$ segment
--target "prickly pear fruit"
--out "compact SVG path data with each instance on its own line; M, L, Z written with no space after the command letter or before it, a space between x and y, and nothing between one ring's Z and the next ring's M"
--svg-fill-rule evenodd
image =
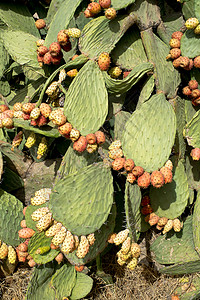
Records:
M173 220L171 220L169 219L164 227L163 231L163 235L164 234L170 231L173 227Z
M80 136L78 140L74 142L73 147L74 150L80 153L81 153L86 150L87 146L87 140L85 136Z
M159 216L158 216L154 213L150 213L149 217L149 221L148 222L150 226L156 225L157 224L159 220Z
M195 28L199 23L199 22L197 18L192 17L188 19L187 19L185 23L186 28L189 29L195 29Z
M118 251L117 254L118 258L119 258L124 261L126 261L132 256L131 251L129 251L125 254L126 253L122 252L122 250Z
M58 130L60 134L65 135L69 135L72 129L72 127L71 123L66 122L66 123L58 127Z
M109 69L110 65L110 58L109 53L104 52L102 53L101 53L98 59L98 63L100 70L105 71L107 71Z
M173 39L174 38L180 40L181 40L182 36L183 36L183 32L179 31L175 31L177 32L173 32L171 38Z
M115 246L116 245L118 245L124 242L127 238L129 233L129 229L125 229L125 230L119 232L114 239Z
M121 259L122 258L118 257L117 262L120 266L124 266L122 265L126 264L126 261Z
M121 250L122 253L127 254L129 252L131 245L131 238L130 237L126 237L128 238L122 243Z
M38 221L49 212L49 211L48 207L43 207L39 208L32 213L31 216L32 220L34 221Z
M87 237L88 242L89 241L90 246L94 244L95 240L95 237L93 232L91 235L90 233Z
M21 111L22 105L22 103L20 102L18 102L13 105L13 110L16 111Z
M65 124L67 120L65 115L61 112L62 113L59 113L55 114L53 121L54 124L58 126L64 125Z
M42 196L36 196L32 198L31 199L31 204L34 205L40 205L46 203L47 201L46 197L41 195Z
M26 243L22 243L18 245L17 248L19 251L23 252L27 252L28 248L28 245L24 244Z
M35 267L36 266L36 262L32 259L31 258L28 262L28 265L31 267Z
M39 19L35 21L35 25L37 29L43 29L46 25L45 21L43 20L45 19Z
M191 96L192 98L196 98L200 97L200 90L198 89L194 89L193 91L192 89Z
M148 195L144 195L146 196L143 196L141 202L141 206L145 206L149 204L150 204L150 197Z
M174 38L170 40L169 43L170 47L173 48L180 48L180 40Z
M49 86L45 92L48 96L53 96L51 95L57 94L58 90L59 90L58 87L58 81L53 81Z
M60 83L65 80L65 79L67 75L65 69L61 69L63 70L60 70L58 83L59 82Z
M67 231L66 235L61 247L61 251L65 254L68 254L73 251L74 247L74 240L73 236L70 231Z
M150 205L148 205L144 206L141 210L141 212L143 215L147 215L153 212L153 210Z
M171 161L172 160L167 160L167 161L164 166L168 168L172 171L173 169L173 165Z
M99 3L95 2L93 2L89 4L87 8L89 10L92 15L96 15L97 14L101 11L101 7Z
M104 143L105 143L105 134L101 131L97 131L96 133L95 131L96 141L98 145L100 145Z
M35 105L32 103L24 103L21 108L21 110L25 113L30 114L33 109L34 109Z
M141 252L140 246L136 243L133 242L131 245L131 253L133 257L138 258L140 256Z
M185 86L182 90L182 93L187 96L189 97L189 95L190 97L192 92L189 86Z
M146 188L150 185L150 179L151 177L149 173L148 172L144 172L143 175L139 176L137 182L138 186L145 189Z
M7 117L3 119L2 122L2 126L7 128L8 129L12 129L14 124L12 119L8 117Z
M105 9L110 7L111 5L111 0L99 0L99 5L100 3L101 7Z
M151 175L151 183L154 187L159 188L163 186L164 184L164 178L163 174L159 171L155 170L157 171L153 171Z
M127 268L131 270L134 270L136 268L137 264L137 258L133 257L127 264Z
M55 57L59 55L61 51L61 47L59 43L57 42L53 42L49 47L49 51L52 57Z
M119 67L115 66L116 67L112 67L108 72L111 77L115 79L119 77L121 75L122 71Z
M122 145L120 140L116 140L112 142L108 148L110 150L116 149L120 149Z
M195 148L191 150L190 154L193 160L199 160L200 158L200 148Z
M110 158L114 160L114 159L119 158L123 156L123 152L122 149L118 148L114 149L111 149L108 153Z
M198 82L195 80L190 80L188 83L189 88L192 90L199 88L198 87Z
M87 254L89 250L89 242L86 237L87 236L81 236L81 239L76 252L76 256L79 258L84 258Z
M137 179L136 176L132 175L134 174L130 172L129 174L128 172L126 179L129 183L133 184L136 180Z
M165 184L172 182L173 176L172 172L169 168L165 167L162 167L160 170L160 171L163 175L164 176L164 180Z
M169 53L166 58L167 59L171 58L172 59L177 59L179 56L180 58L181 52L180 48L172 48L169 52Z
M114 240L117 234L115 233L111 233L108 237L108 241L107 239L108 243L109 243L113 244L114 242Z
M113 170L119 171L120 170L124 167L125 159L126 158L117 158L112 162L112 166Z
M106 9L105 12L105 17L110 20L114 19L115 18L117 13L115 9L111 7L111 8Z
M161 217L158 221L157 225L163 227L161 226L165 226L167 224L168 218L166 217Z
M20 223L20 225L22 228L26 228L27 227L26 224L26 220L22 220Z
M137 177L140 177L142 174L143 176L144 170L143 168L139 166L135 166L132 171L133 175Z
M181 223L181 221L177 218L173 220L173 228L175 232L180 232L182 228Z
M42 137L41 142L39 144L37 152L37 159L40 159L47 151L48 147L47 145L47 141L45 137Z
M3 104L1 104L0 107L0 111L1 113L6 111L10 109L9 108L7 105Z
M81 32L80 29L76 28L70 28L64 31L69 37L75 38L79 38L81 36Z
M22 238L26 238L24 239L30 238L34 235L35 231L33 229L29 228L23 228L19 230L18 233L19 237Z
M40 111L39 107L35 107L31 112L30 115L30 119L34 119L34 120L38 119L38 118L40 115Z
M11 150L14 151L14 148L20 145L22 141L23 137L23 131L20 131L14 138L12 142L12 146Z
M49 200L49 197L51 193L51 188L43 188L39 190L38 190L35 192L35 196L42 196L46 198L46 200Z
M48 213L46 214L42 217L39 220L36 225L36 228L39 230L37 231L42 231L47 229L50 225L52 222L52 213Z
M78 272L82 272L84 269L84 265L79 265L81 266L75 265L75 270Z
M200 68L200 56L198 56L194 58L194 67L199 68Z
M26 147L30 149L35 143L36 141L36 134L33 132L31 132L31 133L27 139L26 143L25 144Z
M50 108L49 104L43 103L40 105L40 111L41 115L42 115L46 118L48 118L51 112L51 106Z
M60 230L55 234L52 240L52 242L55 246L59 246L57 245L62 244L65 238L67 230L63 225Z
M96 135L92 133L86 135L87 143L92 145L93 144L97 143L96 142Z
M96 144L87 144L87 146L86 150L88 153L92 153L96 151L98 147L99 146L95 143Z
M11 246L8 246L8 260L10 264L15 264L17 256L16 253L15 249Z
M80 136L80 132L74 128L72 128L72 130L70 132L70 140L71 138L72 142L76 142L74 141L78 140L79 136Z
M65 30L62 30L58 32L57 37L57 41L61 46L65 46L69 41L69 37L65 32Z
M43 247L39 247L35 252L35 254L43 254L49 252L50 248L51 250L50 246L41 246Z
M194 33L196 34L200 34L200 24L198 24L194 29Z
M78 70L76 69L71 69L71 70L67 72L67 75L72 78L77 76L78 72Z
M8 251L8 246L4 243L3 242L0 248L0 259L5 259L7 257Z
M124 169L129 172L132 171L135 165L133 160L131 159L126 159L125 163L124 164Z

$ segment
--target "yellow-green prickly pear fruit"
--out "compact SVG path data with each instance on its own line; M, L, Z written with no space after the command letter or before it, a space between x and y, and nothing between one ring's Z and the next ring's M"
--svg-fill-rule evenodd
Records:
M25 145L26 147L30 149L35 143L36 141L36 134L33 132L32 131L29 137L28 137L26 142Z
M10 264L14 264L16 261L16 257L17 257L15 249L11 246L8 246L8 260Z
M47 141L45 137L42 137L42 139L40 143L39 144L37 152L37 159L40 159L46 152L48 148L47 143Z

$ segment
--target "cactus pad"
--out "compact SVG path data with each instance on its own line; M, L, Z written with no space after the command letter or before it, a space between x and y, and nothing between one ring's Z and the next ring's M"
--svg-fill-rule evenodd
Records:
M176 129L176 118L172 107L166 100L164 94L159 94L151 97L147 102L143 103L139 109L136 109L125 125L124 134L122 142L122 148L125 156L133 159L136 165L143 167L146 171L151 172L162 167L170 155L174 141Z
M198 36L192 31L194 30L187 30L183 35L181 39L181 45L180 50L181 48L181 54L182 56L186 56L190 58L194 58L200 54L199 50L200 44L200 40Z
M200 212L200 194L198 191L197 197L194 208L193 217L193 234L195 249L198 253L200 256L200 230L199 226Z
M81 299L85 297L91 290L93 285L93 281L92 278L87 275L83 273L77 272L76 277L76 281L75 285L72 290L72 292L70 298L72 300Z
M78 173L70 174L62 179L56 184L52 193L51 192L49 207L53 214L53 218L62 223L68 230L77 235L86 235L92 233L100 228L106 220L111 209L113 201L113 187L112 183L113 181L110 169L104 167L102 163L97 163L99 164L90 165L81 169Z
M200 133L200 110L198 110L190 121L186 124L184 132L184 136L186 137L188 144L194 148L200 148L200 136L199 131Z

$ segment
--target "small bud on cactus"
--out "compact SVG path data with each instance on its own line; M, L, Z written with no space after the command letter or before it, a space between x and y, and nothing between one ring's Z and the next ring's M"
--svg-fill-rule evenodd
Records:
M87 146L87 140L85 136L80 136L78 140L74 142L73 147L74 150L80 153L81 153L86 150Z
M45 21L42 19L37 19L39 20L35 21L35 25L38 30L39 28L39 30L44 28L46 25Z
M193 160L199 160L200 158L200 148L195 148L191 150L190 154Z
M111 20L115 18L117 13L116 14L116 10L113 8L109 8L105 10L105 17L110 20Z

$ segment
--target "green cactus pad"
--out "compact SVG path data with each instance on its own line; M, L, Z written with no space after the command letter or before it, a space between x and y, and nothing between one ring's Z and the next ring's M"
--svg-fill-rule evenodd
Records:
M186 122L189 123L192 119L196 113L196 111L193 105L192 104L191 100L185 100L185 112Z
M55 184L62 178L68 175L69 174L75 173L80 170L80 169L89 165L93 163L98 160L98 153L97 151L93 153L90 154L86 151L82 152L84 153L79 153L73 150L73 146L70 146L66 152L62 160L62 162L56 176L55 180Z
M82 0L76 0L72 1L70 0L66 0L65 2L64 0L55 14L50 24L47 35L45 39L45 46L49 47L51 43L56 41L57 39L57 35L59 31L67 28L70 22L70 21L74 15L74 13L76 9L79 5L81 1Z
M74 266L68 264L64 264L60 269L56 271L56 273L52 276L50 284L51 288L53 288L56 294L55 297L55 299L63 299L64 297L68 297L71 295L72 291L75 286L76 282L76 272Z
M112 7L116 9L117 10L121 10L119 9L125 8L129 5L135 2L135 0L122 0L124 1L118 0L112 0Z
M185 113L185 100L180 98L181 97L175 97L177 98L173 100L173 105L176 116L177 126L177 132L175 142L174 151L178 153L179 153L179 159L184 159L185 155L186 148L186 144L183 135L183 130L186 122Z
M123 134L123 130L126 123L130 117L132 115L128 112L124 111L120 111L115 115L115 119L114 130L115 140L122 140Z
M6 191L10 193L11 192L18 189L23 187L24 186L24 182L20 176L16 173L14 172L10 169L6 167L5 166L4 171L3 176L2 176L1 188ZM0 169L1 170L1 167L0 168ZM1 172L1 171L0 172L0 173L1 174ZM0 177L1 179L1 175Z
M166 217L170 219L173 219L179 216L183 213L188 201L189 195L189 190L186 173L185 172L184 165L180 159L177 166L174 166L173 173L173 178L172 182L164 185L163 187L159 188L150 187L150 191L151 205L155 213L160 217Z
M109 216L106 222L102 225L100 229L95 232L94 231L95 240L94 245L90 246L88 254L84 257L85 258L80 259L76 256L76 252L73 252L67 255L65 255L71 264L76 265L84 265L89 262L95 259L99 253L100 254L105 249L108 244L107 240L108 240L109 235L113 233L115 226L116 212L116 208L114 204L109 215Z
M199 162L193 160L191 156L189 155L187 156L186 157L186 161L185 165L187 177L188 179L188 184L190 189L199 191L200 189L200 175Z
M195 16L194 5L194 1L196 0L192 0L188 1L182 1L184 2L182 8L182 12L184 16L185 20L190 19L188 18L193 17Z
M136 242L136 230L140 231L141 232L145 231L149 229L148 223L146 223L146 227L145 229L143 225L142 227L140 208L142 195L141 196L141 191L138 185L136 184L131 184L128 182L126 182L125 197L125 208L127 227L130 231L133 236L133 238Z
M33 212L39 208L44 207L48 206L47 205L47 203L45 203L40 205L34 206L36 205L31 205L27 206L25 214L26 225L27 227L32 229L36 231L37 231L36 224L36 222L32 220L31 216Z
M183 35L181 39L181 45L180 50L181 48L181 54L182 56L186 56L190 58L195 58L195 57L200 55L200 41L199 36L195 34L193 30L187 30Z
M51 261L58 255L59 251L57 250L51 249L48 251L42 254L36 254L36 252L38 249L39 248L49 246L50 248L51 243L52 237L46 237L45 233L43 232L36 232L31 238L28 245L28 251L29 253L32 257L35 262L39 264L43 264L47 263Z
M125 78L121 80L117 79L114 79L109 76L107 72L103 72L105 83L109 93L121 94L126 92L134 85L148 72L154 71L153 70L153 66L151 63L147 62L148 63L142 63L134 67L129 75Z
M0 189L0 209L1 213L0 224L0 240L1 240L7 244L12 246L16 246L20 243L20 239L18 235L18 231L21 229L20 224L21 220L23 219L23 215L22 211L23 209L23 205L17 198L10 194Z
M178 71L173 67L172 61L166 61L166 57L169 53L169 47L160 39L154 34L152 30L142 31L141 35L143 42L149 61L154 63L155 70L156 86L158 91L162 91L168 98L174 98L176 95L178 87L181 81L180 75ZM155 50L156 47L156 52Z
M200 192L198 192L196 201L194 206L193 219L193 234L195 249L198 253L200 256L200 230L199 226L200 212Z
M183 133L186 139L187 139L188 145L192 146L194 148L200 148L200 110L198 110L193 117L186 125Z
M146 102L142 104L140 108L135 110L125 125L124 134L122 141L122 147L125 157L132 158L137 166L143 167L146 171L151 172L162 167L169 157L174 141L176 129L176 118L172 107L166 100L164 94L158 94L153 96Z
M124 35L116 45L111 54L112 60L115 64L119 65L121 68L130 70L137 65L144 62L147 62L147 58L144 49L141 38L140 37L140 33L137 27L131 27Z
M92 20L83 28L79 42L79 48L82 54L86 55L91 59L97 58L102 52L106 52L110 53L111 51L127 29L127 24L130 24L131 27L131 21L129 16L121 16L117 17L113 20L109 20L104 15L99 17Z
M151 95L153 92L155 83L155 79L154 79L153 75L151 76L149 76L145 82L142 88L139 98L137 105L137 109L138 108L145 102L148 101L151 96Z
M162 273L169 275L181 275L190 274L198 272L200 272L200 260L194 260L196 261L191 261L183 263L176 264L166 267L163 268L159 270Z
M51 262L44 265L38 266L35 267L32 274L31 278L29 282L25 300L34 300L43 299L45 294L45 297L49 300L55 300L55 291L50 287L50 283L52 275L56 272L56 269L58 269L62 266L54 262L55 263Z
M8 53L4 47L2 43L0 45L0 79L2 78L4 71L6 67L9 62L9 57Z
M9 82L5 80L6 81L0 80L0 86L1 94L5 97L9 95L11 90L10 87Z
M192 227L192 218L190 215L184 223L183 228L181 232L175 233L173 230L165 235L160 235L153 243L151 247L151 251L155 254L156 261L161 264L169 264L180 263L195 261L199 259L199 257L195 249L193 238Z
M78 173L70 174L59 181L55 186L53 191L50 196L49 208L52 212L55 219L63 224L68 230L77 235L86 235L92 233L100 228L107 219L113 203L113 181L110 169L104 167L102 163L99 163L90 165L81 169Z
M82 135L86 135L92 132L96 131L102 126L105 121L108 111L108 96L102 74L98 66L95 62L90 60L82 67L78 74L74 79L70 86L66 96L67 101L65 101L64 112L69 122L72 123L73 127L79 130Z
M93 284L93 279L87 275L83 273L77 272L76 278L76 282L74 288L73 286L72 292L70 296L70 300L82 299L83 298L91 291Z

